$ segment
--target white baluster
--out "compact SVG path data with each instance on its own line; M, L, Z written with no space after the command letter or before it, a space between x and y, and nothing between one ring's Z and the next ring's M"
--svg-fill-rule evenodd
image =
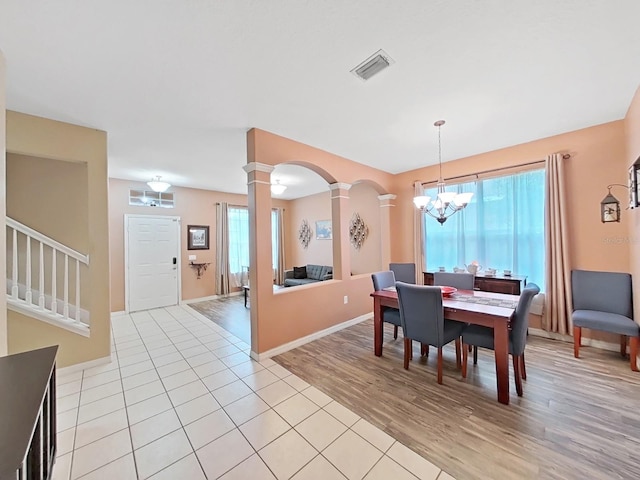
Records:
M44 309L45 305L44 280L44 274L45 276L44 267L44 246L43 242L40 242L39 253L39 297L38 304L41 309Z
M12 298L16 300L18 299L19 292L18 277L18 251L17 230L13 228L13 234L12 238L13 242L12 257Z
M32 278L31 271L31 236L26 237L27 242L26 251L26 287L25 300L28 305L32 304L32 295L31 276Z
M75 318L77 322L80 322L80 317L81 319L80 312L81 314L80 305L80 261L76 259L76 293L75 297L76 301L76 307Z
M63 315L65 319L69 319L69 274L69 263L68 261L69 257L65 253L64 270L64 298Z
M52 248L52 293L51 310L54 314L57 313L57 252L56 248Z

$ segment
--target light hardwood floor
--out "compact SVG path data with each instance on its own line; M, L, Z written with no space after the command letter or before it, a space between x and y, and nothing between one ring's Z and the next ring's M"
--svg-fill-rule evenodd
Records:
M468 378L464 381L456 367L453 346L445 347L444 386L436 383L436 357L434 349L428 358L419 358L419 346L414 344L414 358L407 372L402 367L402 334L394 341L391 327L385 326L383 357L374 357L372 319L275 357L275 361L318 388L460 480L469 479L640 479L640 374L631 372L628 363L619 354L585 347L581 349L581 359L574 359L571 344L530 337L526 352L527 376L522 399L516 396L512 371L510 382L511 404L507 406L498 403L496 397L495 369L492 352L480 349L478 366L469 358Z
M208 318L249 345L251 344L250 310L244 306L243 295L233 295L235 296L224 297L191 304L189 306Z

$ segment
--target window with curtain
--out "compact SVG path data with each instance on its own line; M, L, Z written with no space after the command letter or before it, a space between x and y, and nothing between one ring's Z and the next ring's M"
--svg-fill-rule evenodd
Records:
M485 268L508 269L515 275L527 275L527 281L535 282L544 290L544 210L545 176L543 169L449 186L459 193L473 192L474 196L471 203L463 210L454 214L442 225L429 216L424 215L425 229L425 247L427 270L432 271L443 265L450 272L454 266L462 267L475 260ZM437 194L437 188L425 189L425 194L434 198Z
M243 267L249 267L249 215L248 208L244 207L230 206L228 210L229 228L229 255L230 273L236 275L243 273ZM278 264L278 236L277 232L278 220L278 212L274 209L271 213L272 262L272 268L275 270Z

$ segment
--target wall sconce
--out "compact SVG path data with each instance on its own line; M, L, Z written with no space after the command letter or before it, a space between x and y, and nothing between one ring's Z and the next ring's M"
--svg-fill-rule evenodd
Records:
M620 202L611 193L611 188L615 186L620 186L630 190L630 187L622 184L611 184L607 186L608 190L608 195L600 202L601 208L601 219L602 223L620 222Z

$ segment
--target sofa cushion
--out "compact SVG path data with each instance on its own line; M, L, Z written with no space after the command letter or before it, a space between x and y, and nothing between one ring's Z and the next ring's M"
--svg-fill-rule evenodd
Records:
M303 279L307 278L307 270L305 266L301 266L303 267L293 267L294 272L293 273L293 278L296 279Z
M316 283L319 281L308 278L298 279L291 278L287 278L284 282L284 286L287 287L303 285L314 283Z
M323 280L322 279L325 274L327 267L322 265L318 265L308 264L306 267L307 274L307 278L319 281Z

